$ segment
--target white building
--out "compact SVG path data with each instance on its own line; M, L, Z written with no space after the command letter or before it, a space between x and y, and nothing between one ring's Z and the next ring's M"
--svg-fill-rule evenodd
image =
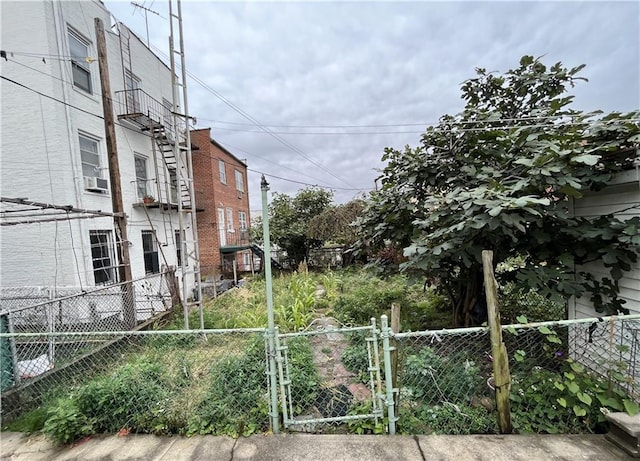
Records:
M574 201L573 206L573 213L577 216L592 218L612 214L621 220L625 220L640 216L640 158L637 158L635 163L626 170L615 175L605 188L597 192L586 192L583 197ZM629 310L630 314L640 314L640 259L625 274L619 281L619 298L627 302L622 306ZM601 316L594 308L588 296L572 298L569 303L569 318L585 318ZM577 267L576 272L587 272L591 274L598 280L604 277L610 278L609 269L605 267L601 260L587 265Z
M171 140L175 138L174 125L171 70L142 41L121 24L115 24L100 1L46 1L4 1L0 3L2 49L7 53L1 64L1 195L91 210L113 211L112 206L94 17L104 22L112 98L114 104L116 137L124 210L128 218L128 241L133 279L159 272L163 266L180 266L180 249L194 238L190 231L180 239L178 201L186 216L191 211L187 182L176 175L176 159ZM61 288L94 286L115 283L118 277L115 243L118 238L112 217L97 217L92 219L76 219L1 227L0 284L3 288L34 286ZM156 202L145 206L142 199L146 195L152 196Z

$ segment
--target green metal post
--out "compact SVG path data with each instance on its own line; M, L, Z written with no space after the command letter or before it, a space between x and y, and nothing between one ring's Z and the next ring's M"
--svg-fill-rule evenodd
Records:
M395 424L397 420L395 416L394 391L396 391L393 387L392 379L391 356L391 350L394 349L390 345L389 339L391 330L388 325L388 319L386 315L381 315L381 336L383 343L383 350L385 374L386 400L388 420L389 432L390 435L394 435L396 429Z
M277 379L275 335L275 327L272 284L270 239L268 206L267 193L270 188L263 174L261 181L262 203L263 238L264 244L264 259L266 287L268 327L267 335L268 339L269 375L270 384L271 404L272 432L275 434L279 433L278 398Z

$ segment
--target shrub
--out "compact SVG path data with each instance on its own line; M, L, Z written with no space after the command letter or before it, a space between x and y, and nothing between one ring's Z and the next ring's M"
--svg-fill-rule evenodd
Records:
M411 398L434 402L468 402L475 395L485 387L484 380L477 365L472 361L466 358L461 353L450 356L442 356L429 347L423 347L419 352L405 356L401 377L402 385L410 390Z
M500 298L500 314L502 324L516 324L518 316L525 315L530 322L535 322L557 320L561 320L566 317L565 304L555 300L546 298L535 291L531 290L527 291L517 287L513 284L508 284L501 289Z
M79 408L76 401L72 398L60 398L55 403L47 412L47 418L43 428L43 432L56 442L61 444L73 442L81 437L93 434L96 431L92 420L87 417Z
M483 407L474 407L467 405L425 405L413 410L412 414L404 414L399 423L398 431L402 434L449 434L453 435L466 434L481 434L498 433L497 420L496 416Z

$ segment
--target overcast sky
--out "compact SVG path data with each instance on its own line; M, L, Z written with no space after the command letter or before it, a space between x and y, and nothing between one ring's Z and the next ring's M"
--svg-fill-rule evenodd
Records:
M182 1L187 70L202 82L188 81L190 113L197 118L197 128L211 127L213 137L238 157L248 162L251 210L260 210L260 172L290 180L334 188L336 202L344 202L373 188L384 147L418 146L421 132L445 113L453 114L461 111L460 83L474 76L476 66L503 72L518 65L521 55L544 56L543 63L552 64L561 60L566 66L588 65L581 74L590 80L573 89L576 108L628 111L640 108L640 2L613 2L234 2ZM159 14L147 13L151 46L168 55L168 2L164 0L137 0ZM145 13L127 1L105 1L106 8L146 41ZM294 194L305 185L268 176L272 192ZM273 135L266 134L253 120L272 130Z

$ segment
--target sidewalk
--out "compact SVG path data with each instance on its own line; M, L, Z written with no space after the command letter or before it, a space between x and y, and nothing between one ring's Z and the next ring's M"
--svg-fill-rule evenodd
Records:
M0 436L0 460L5 461L117 461L149 460L160 461L249 460L263 461L270 460L321 461L362 460L368 461L391 460L422 461L426 460L441 461L576 461L581 460L604 461L630 461L634 460L609 442L601 435L534 435L400 436L308 435L257 435L236 440L226 437L203 436L185 437L160 437L151 435L97 436L69 447L56 447L42 435L26 436L20 433L2 432Z

